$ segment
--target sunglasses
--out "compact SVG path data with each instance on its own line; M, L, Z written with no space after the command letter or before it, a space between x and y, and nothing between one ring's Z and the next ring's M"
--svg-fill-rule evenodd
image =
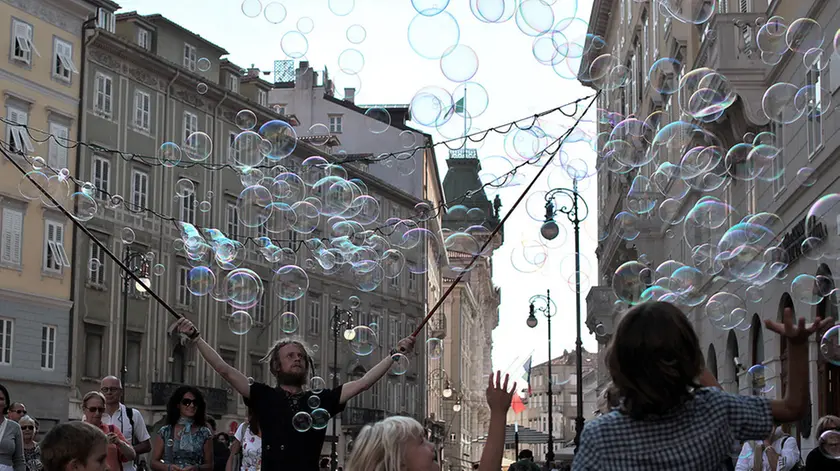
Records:
M119 392L121 388L117 387L103 387L99 390L104 393Z
M21 429L24 430L34 430L35 428L34 426L28 425L26 426L21 426Z
M196 400L187 398L184 398L180 401L181 405L182 405L186 407L191 406L195 406L197 407L198 405Z
M104 413L106 409L105 407L89 407L88 410L89 412L94 413Z
M25 409L20 409L18 410L12 410L9 412L13 412L15 413L24 415L28 413L27 412Z

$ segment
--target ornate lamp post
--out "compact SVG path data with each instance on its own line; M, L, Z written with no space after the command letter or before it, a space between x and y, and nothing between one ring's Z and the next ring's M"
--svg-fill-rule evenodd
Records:
M548 387L548 450L545 456L547 467L554 461L555 456L554 451L553 422L553 405L552 374L551 367L552 363L551 346L551 318L556 314L556 308L552 303L550 296L550 290L547 290L545 296L541 295L535 295L529 301L529 314L526 323L530 328L534 328L538 325L538 320L534 313L538 312L544 315L547 319L548 367L547 365ZM535 307L536 302L539 307Z
M351 341L355 338L356 332L354 329L353 315L353 311L341 309L336 305L330 322L333 338L333 388L337 388L339 384L338 365L338 343L340 333L346 341ZM331 456L331 471L337 471L337 466L338 454L337 450L338 440L336 420L333 418L331 434L332 435Z
M549 191L545 196L546 204L546 219L540 230L541 235L548 240L556 238L559 233L559 228L553 217L558 214L565 214L574 228L576 296L576 369L577 380L576 384L577 404L577 415L575 421L575 453L579 445L580 437L584 424L583 411L582 351L581 328L580 260L580 223L587 218L589 212L588 205L578 192L577 179L573 179L573 189L561 188L556 188ZM554 200L559 197L565 197L570 200L566 205L556 205Z

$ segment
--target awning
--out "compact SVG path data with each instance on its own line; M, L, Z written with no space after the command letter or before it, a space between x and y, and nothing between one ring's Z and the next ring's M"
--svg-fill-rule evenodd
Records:
M518 435L519 443L522 444L548 444L549 434L520 426ZM512 445L516 443L515 432L514 425L510 424L505 427L505 445ZM475 442L480 443L486 443L487 435L476 438ZM555 438L555 442L560 443L562 440L556 437Z

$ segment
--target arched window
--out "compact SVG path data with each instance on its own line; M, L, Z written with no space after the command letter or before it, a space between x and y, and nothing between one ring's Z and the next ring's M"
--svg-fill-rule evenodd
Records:
M763 363L765 357L764 354L763 328L761 320L758 314L753 314L750 327L751 365L758 365Z
M738 380L738 369L736 365L736 360L739 356L739 351L737 339L734 332L730 330L727 340L725 356L726 360L724 367L724 377L722 382L722 386L727 392L734 393L738 393L739 389Z
M180 344L177 344L174 349L172 356L173 360L171 364L170 381L177 384L184 384L186 381L186 356L184 347Z
M718 378L718 367L717 362L716 351L714 345L710 343L708 349L706 359L706 366L709 371L713 374L715 378Z

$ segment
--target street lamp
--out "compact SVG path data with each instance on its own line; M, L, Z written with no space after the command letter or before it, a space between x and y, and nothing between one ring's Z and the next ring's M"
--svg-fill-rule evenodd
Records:
M460 412L460 411L462 407L460 398L458 398L453 406L453 411L456 412Z
M548 353L548 400L548 450L545 456L547 466L551 465L555 458L554 449L553 424L553 406L552 377L551 366L552 362L551 349L551 319L556 312L556 309L552 303L550 296L550 290L546 290L546 296L538 295L533 296L529 301L529 315L526 324L531 328L537 327L538 322L534 312L541 312L547 319ZM535 302L545 304L545 306L535 307Z
M443 388L442 394L444 398L450 398L453 394L453 389L452 389L448 379L447 378L445 385L444 390Z
M574 177L572 189L562 188L551 189L545 196L546 204L546 219L540 231L542 236L550 241L559 234L559 228L554 220L554 215L564 213L572 224L574 229L576 313L576 373L577 415L575 421L575 454L577 451L584 424L583 411L582 351L581 328L580 260L580 223L585 220L589 212L588 205L578 192L578 180ZM567 197L570 201L571 205L555 205L554 200L561 195Z
M336 304L331 320L331 327L333 335L333 388L337 389L339 384L338 365L338 342L339 334L342 333L344 339L348 341L355 339L356 331L354 330L353 315L352 311L341 309ZM338 438L337 431L336 420L332 420L332 427L331 464L331 471L336 471L338 455L337 450Z
M148 290L142 285L150 286L149 273L149 262L145 252L136 252L132 250L130 245L126 245L124 253L123 264L131 270L134 274L138 276L143 283L135 282L135 290L140 293L144 293ZM127 273L122 273L123 281L122 330L122 337L123 339L121 357L122 367L120 371L120 380L123 386L123 393L122 401L125 402L125 387L128 369L127 362L127 334L128 300L132 277Z

